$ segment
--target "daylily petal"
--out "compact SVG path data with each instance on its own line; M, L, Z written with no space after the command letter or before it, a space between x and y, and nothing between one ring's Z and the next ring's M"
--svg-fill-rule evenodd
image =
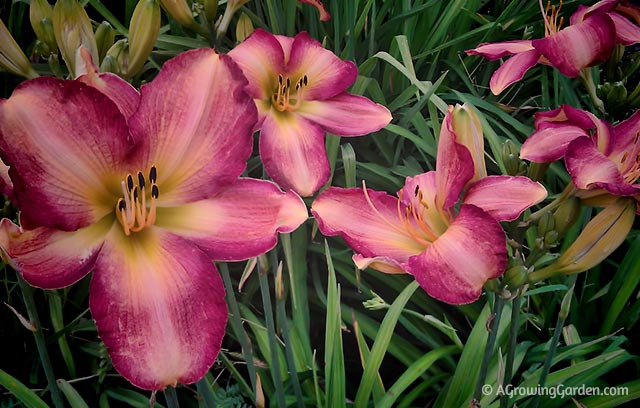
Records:
M390 122L392 118L391 114L387 108L364 97L342 92L334 97L326 100L305 101L295 112L319 125L325 130L336 135L347 136L359 136L380 130Z
M490 80L490 89L494 95L498 95L510 85L521 80L529 69L536 65L540 58L540 53L534 49L517 54L507 60L495 71Z
M523 211L545 199L547 195L546 189L539 183L533 181L526 177L512 176L488 176L474 183L467 191L464 198L463 203L475 205L491 215L496 221L512 221L519 217Z
M544 55L563 75L574 78L578 76L582 68L599 64L609 57L615 46L615 27L610 17L602 12L590 16L580 23L568 27L550 36L540 39L533 40L533 45L540 54Z
M214 265L204 253L188 241L158 228L149 228L132 237L125 238L121 229L113 229L97 259L90 286L90 308L101 339L105 344L115 368L124 377L139 388L157 390L178 383L193 383L203 377L213 363L220 349L227 319L224 287Z
M486 166L484 156L484 138L481 121L479 117L473 109L467 104L461 105L456 105L451 112L451 126L455 133L456 141L467 148L473 161L474 169L474 176L467 183L467 185L477 180L487 176Z
M398 199L382 192L367 189L371 204L367 199L362 189L354 188L345 189L336 187L331 187L319 194L312 204L311 211L318 222L320 231L327 236L333 236L340 235L350 247L359 254L358 259L366 258L389 259L385 264L394 265L399 265L407 261L409 257L419 254L425 247L415 240L406 230L398 214Z
M300 2L308 4L314 6L318 11L320 15L319 18L320 21L327 21L329 20L331 16L330 16L322 2L323 1L315 0L299 0Z
M625 17L619 14L614 12L608 14L613 21L615 25L616 35L616 39L619 44L626 46L634 44L640 42L640 27L635 24Z
M277 245L277 232L292 232L308 218L307 208L299 196L291 191L285 193L275 184L270 181L242 178L235 183L209 199L171 208L159 208L156 225L171 231L193 242L208 254L212 259L230 261L239 261L265 253Z
M442 124L438 144L436 163L436 170L437 190L436 203L438 208L446 210L452 206L459 200L461 192L467 183L474 175L474 164L473 159L468 149L456 141L456 136L452 121L452 115L453 107L450 106Z
M372 257L364 257L360 254L354 254L352 258L356 266L361 270L368 268L368 267L384 273L393 274L400 274L407 273L404 268L404 266L392 258L384 256Z
M46 289L54 289L68 286L83 278L92 268L106 236L113 223L109 216L99 222L75 231L70 232L42 227L31 230L22 230L8 219L3 219L0 223L0 245L9 258L12 265L30 285Z
M254 101L243 91L246 81L237 65L226 56L220 56L210 49L205 48L185 52L165 63L162 70L154 80L141 88L141 99L139 108L129 121L132 134L143 150L136 156L142 158L139 168L145 169L155 165L158 170L158 185L160 189L160 206L169 206L204 199L235 180L243 171L252 150L252 132L257 116Z
M86 48L82 46L77 51L75 72L77 80L97 89L110 98L116 104L123 115L128 118L134 113L138 105L140 96L138 91L129 83L113 73L100 73L97 67L94 65L90 51Z
M615 195L632 195L636 194L636 190L632 185L625 181L616 164L599 151L590 139L583 137L575 140L569 145L565 157L565 162L568 172L571 174L573 182L578 188L585 189L591 189L597 187L603 188Z
M12 201L14 200L13 195L13 184L9 176L9 166L0 161L0 193L6 196Z
M559 122L547 122L526 139L521 148L520 154L520 158L540 163L546 163L558 160L564 156L569 143L577 138L582 137L589 136L587 132L582 128L565 123Z
M259 142L260 156L267 172L272 179L285 189L292 189L302 196L311 196L323 185L327 182L330 175L330 168L325 149L324 133L318 126L298 115L289 112L281 113L275 111L266 117L261 130Z
M258 28L244 41L229 52L228 55L239 65L249 82L247 90L252 97L258 99L270 99L272 94L277 86L278 74L284 71L285 55L281 46L275 36L263 30Z
M627 168L635 164L635 158L639 155L640 144L638 140L640 132L640 109L631 116L625 120L619 123L613 128L612 135L612 139L609 152L605 152L609 158L615 162L621 162L625 154L629 157L626 160Z
M518 54L526 52L534 49L531 40L514 40L516 41L511 41L491 43L482 43L473 49L464 51L469 55L480 55L490 60L496 60L508 55Z
M589 7L583 5L579 5L576 11L571 15L570 20L570 24L573 25L577 24L583 21L587 15L596 12L602 13L606 13L610 11L617 6L620 0L602 0Z
M112 175L123 167L129 147L128 132L125 119L116 106L108 97L97 90L78 81L65 81L49 77L41 77L21 84L9 99L0 100L0 145L3 161L12 168L8 171L14 183L14 193L22 215L22 226L28 228L43 226L71 231L91 224L113 210L109 190L119 186L112 185Z
M421 286L430 296L451 304L466 304L478 299L486 281L498 277L504 272L507 261L506 241L502 228L489 214L472 205L462 205L458 215L446 232L420 254L409 259L408 268Z
M287 68L287 73L290 77L297 78L307 75L309 81L308 86L304 88L304 100L327 99L336 96L354 83L357 77L357 66L351 61L346 61L339 58L332 52L326 49L317 41L311 38L307 32L301 32L295 36Z

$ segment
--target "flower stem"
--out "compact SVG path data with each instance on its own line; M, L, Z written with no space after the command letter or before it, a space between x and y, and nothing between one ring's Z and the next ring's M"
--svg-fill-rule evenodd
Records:
M593 79L592 72L590 68L585 68L580 71L580 76L592 102L594 106L599 112L604 113L604 105L601 99L597 95L596 90L596 86Z
M562 328L570 310L570 305L577 276L578 275L571 275L567 281L569 288L562 301L560 310L554 331L554 333L550 343L549 348L540 377L538 384L540 388L544 387L559 341L560 335L562 331ZM540 401L541 394L537 394L534 399L532 406L532 408L537 408Z
M531 214L525 222L528 223L537 221L541 217L546 213L555 209L560 206L561 203L571 196L578 190L571 181L560 195L555 198L552 202L548 204L544 207L537 211Z
M262 270L259 262L258 265L258 271L260 287L269 340L269 346L271 362L271 373L273 378L278 406L282 407L286 406L284 398L284 390L282 386L283 384L280 372L278 349L279 342L276 336L272 305L271 303L268 279L267 271Z
M505 386L511 383L512 378L513 366L515 358L515 352L517 344L517 340L519 325L519 319L521 308L521 288L516 296L512 301L512 305L510 327L508 349L504 377L503 382ZM508 395L504 392L500 398L500 408L507 408L508 404Z
M57 385L55 376L48 353L45 339L41 329L41 326L33 294L33 289L18 273L17 277L23 296L24 301L27 309L29 319L35 328L34 335L38 351L48 384L50 390L53 403L56 408L63 408L64 405L60 391Z
M166 399L167 405L168 408L179 408L179 404L175 387L171 386L167 386L164 390L164 394Z
M482 388L485 383L485 381L489 365L491 360L498 331L501 316L504 304L504 300L501 296L496 296L492 315L493 319L489 325L489 320L487 323L487 329L489 333L482 360L476 385L473 396L473 399L479 401L482 395Z

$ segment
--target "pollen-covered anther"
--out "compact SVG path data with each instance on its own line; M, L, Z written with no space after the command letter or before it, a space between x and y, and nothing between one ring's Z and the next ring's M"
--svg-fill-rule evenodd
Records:
M296 81L292 93L292 82L290 77L284 77L280 73L278 76L278 85L272 96L272 103L277 110L282 112L294 110L298 108L303 100L304 88L308 87L308 79L307 75L303 75Z
M126 178L121 181L121 185L123 197L119 198L116 205L116 215L127 236L134 232L140 231L146 227L154 224L156 219L156 201L159 196L159 190L157 184L157 169L153 165L149 171L148 184L143 173L139 171L136 176L137 180L137 186L134 182L134 178L132 174L128 174Z

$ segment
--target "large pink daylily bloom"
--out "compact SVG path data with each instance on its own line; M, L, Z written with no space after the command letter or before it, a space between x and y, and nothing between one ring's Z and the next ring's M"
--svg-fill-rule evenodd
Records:
M486 281L503 274L507 262L506 237L498 221L514 220L527 208L546 198L546 191L541 185L523 177L499 176L487 176L482 159L483 150L482 133L476 115L465 107L456 107L449 110L442 127L438 147L436 170L408 178L396 197L369 189L331 187L320 194L313 203L311 211L318 220L320 231L327 236L340 235L356 253L352 258L360 270L369 267L387 273L408 273L414 276L424 290L433 297L452 304L463 304L477 300ZM456 207L464 190L464 200Z
M391 114L386 108L364 97L353 95L345 91L357 78L357 68L353 62L341 60L304 32L297 35L293 38L275 35L259 29L229 53L242 69L249 82L249 92L256 102L259 117L255 130L260 129L259 151L265 168L270 177L284 188L290 188L304 196L310 196L326 183L331 174L325 148L325 132L346 136L358 136L379 130L390 122Z
M584 21L585 18L594 13L606 13L612 20L615 26L616 34L616 43L626 46L640 42L640 7L636 6L625 0L602 0L591 6L579 5L577 10L571 15L570 22L572 25Z
M8 166L20 215L21 227L4 218L0 224L0 244L11 262L29 284L47 289L69 286L92 270L89 305L100 335L118 372L138 387L153 390L180 383L194 383L208 371L220 349L227 319L224 286L211 260L238 261L261 254L275 246L278 232L293 231L308 215L301 198L292 192L284 193L272 182L239 177L252 150L252 131L257 116L254 102L245 92L246 81L234 61L207 48L187 52L166 63L155 80L132 94L135 110L127 117L127 102L117 101L79 80L65 80L43 77L22 83L7 100L0 100L0 153ZM125 93L134 89L110 76L102 78Z
M640 144L638 140L640 132L640 111L636 111L632 116L614 126L604 120L599 119L589 112L565 105L552 111L536 114L535 125L536 130L524 143L521 150L521 158L537 162L550 162L563 158L574 185L581 190L577 195L595 204L606 204L608 199L617 199L610 196L632 196L640 201L640 184L636 183L640 175Z
M610 13L598 12L583 13L582 18L572 18L570 26L560 30L562 19L558 20L558 13L560 8L553 7L549 16L544 15L545 25L545 38L530 40L520 40L492 43L483 43L473 49L465 51L470 55L480 55L490 60L495 60L511 55L492 76L490 82L490 88L493 94L498 95L510 85L522 79L528 70L539 63L556 67L563 75L573 78L578 77L582 69L600 64L610 56L616 44L616 30L619 24L615 23Z

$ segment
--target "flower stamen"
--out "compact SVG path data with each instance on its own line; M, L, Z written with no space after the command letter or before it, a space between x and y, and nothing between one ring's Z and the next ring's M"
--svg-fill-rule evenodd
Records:
M151 187L151 192L149 202L149 208L147 208L147 183L142 172L137 172L137 178L138 184L134 185L134 179L131 174L127 175L126 180L121 180L121 186L123 193L123 197L119 198L116 205L116 216L123 228L125 235L129 236L131 232L136 232L140 231L146 227L154 224L156 219L156 201L159 195L159 190L157 186L157 170L155 166L152 166L149 175L149 183Z
M560 0L558 6L552 5L550 0L548 0L546 7L543 7L542 0L539 0L540 9L541 9L545 26L545 37L550 36L560 31L562 25L564 21L564 18L559 16L562 6L562 0Z
M295 84L295 92L291 93L291 78L287 77L285 78L282 74L278 74L278 85L272 96L272 102L276 109L281 112L294 110L299 107L303 100L304 88L308 86L308 78L305 74L297 80Z

